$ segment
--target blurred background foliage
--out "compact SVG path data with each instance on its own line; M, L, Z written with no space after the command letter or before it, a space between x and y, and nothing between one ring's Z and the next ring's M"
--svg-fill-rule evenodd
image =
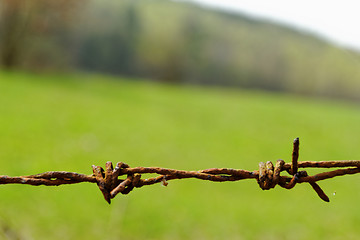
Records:
M165 81L177 83L236 86L332 97L339 97L358 100L360 95L360 56L359 52L341 48L311 34L292 29L288 27L238 14L203 8L193 4L160 0L145 1L133 0L116 1L112 0L99 1L93 0L70 1L44 0L25 1L17 0L2 0L2 9L0 29L2 40L0 44L2 66L9 68L15 67L40 71L57 69L88 71Z
M360 114L358 101L360 96L359 51L338 47L312 34L267 21L181 2L160 0L0 0L0 175L26 175L52 170L63 170L90 174L92 163L103 167L106 161L123 161L132 166L154 166L190 170L223 167L256 170L260 161L290 160L293 138L300 137L300 160L344 160L359 159ZM15 185L0 186L0 239L345 239L358 239L360 216L357 206L360 198L360 176L354 175L318 183L330 197L330 204L323 203L305 183L290 191L278 188L263 192L253 180L230 183L211 183L193 179L170 181L167 188L157 185L136 189L127 196L118 196L109 207L94 184L80 184L50 188Z

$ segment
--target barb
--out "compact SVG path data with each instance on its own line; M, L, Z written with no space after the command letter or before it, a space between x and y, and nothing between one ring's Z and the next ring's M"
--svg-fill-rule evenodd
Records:
M106 162L105 171L102 167L93 165L93 175L87 175L73 172L57 171L52 171L34 175L14 177L5 176L5 175L0 176L0 184L20 184L54 186L66 184L74 184L84 182L96 183L103 195L106 201L110 204L112 199L119 193L126 194L130 193L135 188L139 188L143 186L161 183L166 187L169 180L189 178L195 178L203 180L218 182L237 181L245 179L256 179L261 189L268 190L273 188L278 185L283 188L287 189L291 189L295 187L297 183L309 183L322 200L329 202L329 198L316 182L338 176L360 173L360 160L332 161L306 161L298 162L299 152L299 138L296 138L293 143L292 162L287 164L282 160L277 160L275 167L272 162L260 163L259 170L251 171L227 168L215 168L196 171L187 171L155 167L139 167L131 168L126 164L119 161L114 168L111 162ZM298 171L299 168L346 168L324 172L311 176L308 175L306 171ZM141 174L157 174L159 176L143 179ZM291 176L283 176L279 175L285 170Z

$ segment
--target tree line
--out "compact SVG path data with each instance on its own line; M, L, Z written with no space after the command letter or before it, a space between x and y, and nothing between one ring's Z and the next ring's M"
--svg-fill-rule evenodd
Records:
M126 0L122 1L108 0L103 1L87 0L34 0L30 1L16 0L0 0L0 60L3 68L29 69L39 71L73 71L88 71L180 83L235 86L250 88L259 88L277 91L286 91L306 94L359 99L360 83L360 57L358 52L340 48L331 44L316 36L276 24L258 20L243 15L206 9L192 4L160 0L146 1Z

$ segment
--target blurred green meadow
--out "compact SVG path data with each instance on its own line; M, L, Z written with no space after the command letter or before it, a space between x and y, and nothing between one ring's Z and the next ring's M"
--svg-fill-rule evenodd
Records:
M98 75L80 74L57 75L2 71L0 77L0 175L27 175L53 170L73 171L88 174L92 173L91 164L104 166L106 161L123 161L132 166L155 166L187 170L196 170L217 167L221 167L256 170L260 161L290 160L293 138L300 137L300 160L351 160L360 159L359 143L360 127L360 105L354 103L251 90L162 84L154 82ZM118 195L109 206L95 184L86 183L55 187L12 185L2 185L0 189L0 238L7 239L357 239L360 233L360 217L358 205L360 198L360 175L352 175L319 182L330 198L330 203L322 202L308 184L300 184L290 191L277 187L269 191L262 191L254 180L246 180L228 183L215 183L192 179L170 181L168 186L154 185L136 189L127 196Z

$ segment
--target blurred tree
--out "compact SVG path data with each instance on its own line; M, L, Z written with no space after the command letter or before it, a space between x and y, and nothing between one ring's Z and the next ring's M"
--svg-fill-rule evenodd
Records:
M56 57L61 58L64 52L57 49L67 46L65 42L72 25L74 22L74 17L79 14L76 10L82 1L74 0L0 0L0 58L0 64L7 68L18 67L28 65L33 68L42 67L57 61ZM55 55L50 53L58 53Z
M127 37L123 37L123 50L124 48L123 54L124 58L128 60L122 62L123 70L125 74L136 74L136 67L137 63L136 56L136 51L141 31L141 27L140 18L137 12L136 5L131 3L125 13L124 22L124 26L123 30L122 35Z
M135 75L139 74L138 73L137 65L138 67L137 56L138 42L141 32L141 22L137 12L136 5L131 2L127 4L124 4L117 8L116 14L104 16L105 12L101 12L92 24L99 27L101 25L105 27L101 28L92 28L89 27L87 32L80 32L82 41L78 55L78 63L80 67L90 70L107 72L116 74Z
M0 58L2 65L6 68L11 68L16 65L23 45L27 24L27 20L29 16L29 6L27 5L27 1L19 0L1 0L0 5Z
M186 54L183 65L185 69L183 70L184 74L184 80L188 82L197 82L202 76L206 63L205 54L206 32L205 28L201 20L197 15L197 11L192 11L188 13L188 16L184 19L183 28L183 34L185 37L183 49Z

